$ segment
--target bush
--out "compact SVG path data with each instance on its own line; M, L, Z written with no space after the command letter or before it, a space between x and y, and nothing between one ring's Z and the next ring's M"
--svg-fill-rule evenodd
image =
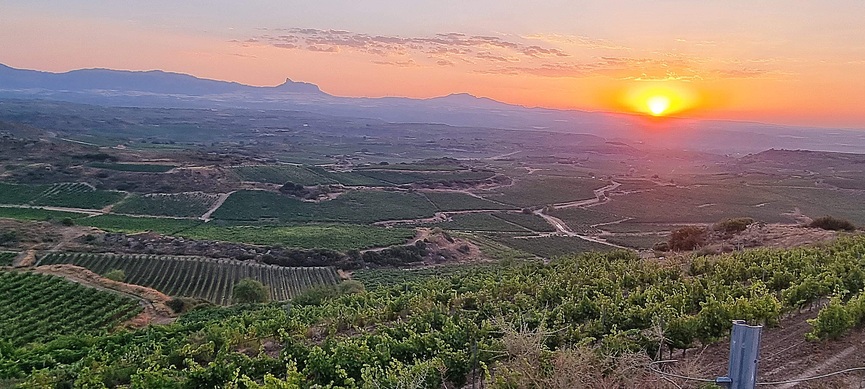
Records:
M854 231L857 227L849 221L844 219L835 218L831 216L825 216L813 220L809 225L809 227L822 229L827 230L842 231Z
M359 281L353 280L348 280L340 283L337 287L340 295L344 295L364 293L365 289L364 285Z
M716 231L722 232L726 234L733 234L738 233L744 231L747 227L755 222L755 220L747 217L741 218L733 218L722 221L717 223L713 225L713 230Z
M61 220L61 224L64 226L72 226L75 224L73 220L72 219L67 217L68 218L64 218Z
M837 339L855 324L855 319L841 303L839 298L836 297L831 299L830 303L820 311L815 319L808 319L807 322L813 327L811 332L806 335L806 339L814 341L820 339Z
M246 278L239 281L234 287L232 291L232 295L235 302L243 304L250 303L263 303L269 300L267 287L260 282L249 278Z
M115 281L120 282L124 282L126 276L124 271L119 269L115 269L108 272L103 276L106 278Z
M705 228L694 226L687 226L672 232L668 242L670 249L676 251L688 251L693 250L701 246L706 243L707 232Z
M180 313L185 311L187 306L186 302L181 299L175 298L166 302L166 306L168 306L172 311L176 313Z

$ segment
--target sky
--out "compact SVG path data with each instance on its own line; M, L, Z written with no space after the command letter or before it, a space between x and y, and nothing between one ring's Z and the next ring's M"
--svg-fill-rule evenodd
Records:
M664 114L686 117L728 119L822 127L865 128L865 1L732 0L530 1L486 0L386 1L200 0L176 1L87 0L5 0L0 3L0 63L13 67L59 72L83 68L171 71L254 85L278 85L288 78L317 84L327 93L342 96L402 96L424 98L464 92L518 105L597 111L650 113L649 101L666 100Z

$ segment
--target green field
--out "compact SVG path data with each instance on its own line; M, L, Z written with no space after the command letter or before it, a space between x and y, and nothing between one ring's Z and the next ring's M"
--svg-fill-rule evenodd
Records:
M506 221L489 213L469 213L465 214L460 214L452 215L451 220L435 224L431 224L430 226L438 227L451 230L472 231L507 232L518 232L527 233L532 232L528 229L523 227Z
M538 232L554 232L556 229L541 217L533 214L528 214L520 212L497 212L492 215L512 223L517 224L530 230Z
M667 242L669 239L669 234L664 234L656 235L628 235L606 236L604 237L607 242L618 245L635 249L651 249L656 243L663 242Z
M0 206L0 218L5 218L21 220L43 221L50 220L61 220L66 218L73 219L77 219L88 216L87 214L70 212L46 210L37 208L28 208L6 207Z
M109 214L75 220L76 224L94 227L107 231L114 232L128 233L151 232L167 235L172 235L181 231L187 230L202 223L200 220L186 219L137 217Z
M377 165L361 166L356 169L361 170L389 170L412 171L456 171L467 170L466 168L460 165L448 164L429 164L395 163L397 164Z
M86 287L59 277L23 272L0 271L0 339L16 345L21 345L32 342L44 342L61 335L98 334L112 329L120 323L133 317L141 311L138 301L117 294Z
M112 212L139 215L170 216L179 217L198 217L204 214L215 204L219 197L219 195L196 192L188 193L164 194L133 195L128 197L112 208Z
M456 192L422 192L439 210L444 211L482 210L499 210L514 209L515 207L490 201L485 199L472 196L464 193Z
M396 185L402 185L416 183L427 183L463 181L482 181L493 177L496 173L487 171L464 171L442 172L401 171L381 170L363 170L358 173L376 180Z
M577 237L556 236L542 237L519 238L512 235L499 234L497 235L488 235L489 238L513 248L545 258L549 258L592 251L611 251L613 247L602 244L587 241Z
M413 193L380 191L350 191L333 200L316 203L306 202L272 192L260 191L239 191L232 194L218 210L212 215L215 219L247 221L276 220L287 223L302 222L334 222L366 224L386 220L413 219L431 217L437 210L422 194Z
M125 196L124 192L97 190L87 184L79 183L61 183L49 185L24 185L0 183L0 204L31 205L80 208L85 209L100 209L117 202Z
M120 171L131 172L154 173L163 173L168 171L177 167L176 165L148 164L124 163L105 163L95 162L88 165L95 168Z
M14 260L19 254L18 252L14 252L0 251L0 266L11 266Z
M391 184L368 177L355 171L349 172L332 172L320 167L315 167L311 166L306 168L312 172L321 176L339 183L346 186L370 186L375 187L392 186Z
M548 210L548 214L562 220L573 230L579 232L589 231L593 229L592 225L604 223L608 223L620 220L624 218L607 212L600 212L597 207L584 208L578 207L570 207L568 208L556 209Z
M126 277L125 282L150 287L171 296L179 296L205 299L216 304L231 305L231 290L238 281L244 278L251 278L259 281L266 285L273 300L282 301L289 299L311 286L336 284L339 280L335 270L329 267L284 267L224 259L220 260L206 258L145 255L130 255L67 253L51 253L40 259L37 265L63 264L72 264L86 268L99 274L104 274L115 269L124 270Z
M252 181L279 184L283 184L290 182L306 186L324 184L332 184L337 183L335 180L319 175L302 166L290 165L259 165L255 166L241 166L230 169L244 181Z
M603 180L591 178L560 176L540 176L528 175L519 179L511 186L489 191L479 192L482 196L492 200L520 207L542 206L547 205L595 198L594 190L606 186L609 182Z
M276 245L287 247L309 249L327 249L344 252L348 250L390 246L402 244L415 236L414 230L404 228L387 228L353 225L312 225L290 226L229 226L225 227L217 226L208 223L181 232L175 235L193 239L222 241L264 245Z

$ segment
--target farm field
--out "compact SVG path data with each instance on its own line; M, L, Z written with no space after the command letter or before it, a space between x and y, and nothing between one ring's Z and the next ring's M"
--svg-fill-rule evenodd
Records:
M498 212L493 214L494 216L536 232L554 232L556 229L545 220L541 217L533 214L528 214L520 212Z
M651 249L657 242L666 242L669 238L669 234L661 233L662 234L642 235L626 235L604 236L603 237L607 242L618 245L635 249Z
M432 226L450 230L473 231L502 232L517 232L528 233L532 231L521 226L514 224L488 213L468 213L466 214L457 214L450 216L452 220L430 225Z
M316 203L305 202L275 193L262 191L239 191L232 194L212 216L215 219L242 221L277 220L285 223L304 222L333 222L367 224L384 220L413 219L431 217L437 210L422 194L384 191L350 191L332 200Z
M391 184L366 176L356 171L346 172L332 172L320 167L310 166L306 168L316 174L339 183L346 186L363 186L380 187L393 186Z
M67 218L75 220L87 216L87 214L71 212L47 210L36 208L29 208L7 207L0 206L0 218L4 218L22 220L40 221L55 220L61 220Z
M514 235L498 234L488 234L487 237L501 243L518 250L533 254L543 258L549 258L592 251L609 251L615 248L603 244L591 242L577 237L559 236L538 237L520 238Z
M358 173L373 179L387 183L397 185L402 185L416 183L451 182L454 181L479 181L489 179L496 175L494 172L486 171L464 171L442 172L401 171L381 170L363 170Z
M402 244L415 236L414 230L405 228L388 228L353 225L311 225L289 226L215 226L210 223L190 228L174 235L192 239L213 240L263 245L277 245L285 247L309 249L327 249L344 252L350 250L357 250L376 247L383 247Z
M333 268L325 267L311 267L293 268L224 259L218 260L193 257L182 257L147 255L129 255L66 253L49 253L41 258L36 265L68 264L81 266L99 274L104 274L115 269L123 270L127 276L124 282L150 287L171 296L178 296L204 299L216 304L225 305L231 304L231 292L234 285L243 278L251 278L261 282L268 287L272 299L278 301L287 300L311 286L335 284L340 280Z
M604 223L608 223L620 220L624 218L607 212L599 211L597 207L584 208L580 207L568 207L570 208L552 209L546 213L562 220L575 232L584 232L593 229L592 225Z
M515 207L508 205L494 202L481 198L476 197L460 192L428 192L426 191L422 194L427 197L439 210L444 211L484 210L502 210L515 209Z
M191 192L187 193L163 194L134 195L127 198L112 208L112 212L140 215L169 216L180 217L197 217L205 214L218 199L220 195L197 192Z
M634 222L673 223L710 223L734 217L751 217L759 221L772 222L792 222L792 218L781 214L794 211L797 207L804 208L809 204L801 202L793 202L786 194L791 188L780 189L753 187L727 186L659 187L650 191L614 196L610 202L593 207L593 210L610 213L623 217L632 217ZM829 195L828 191L821 191Z
M608 181L591 178L560 176L526 176L519 179L511 186L490 191L476 192L486 198L519 207L526 207L541 206L595 198L594 190L609 185Z
M153 173L163 173L168 171L177 167L176 165L150 164L122 163L108 163L94 162L89 164L90 167L102 169L130 172Z
M244 181L252 181L277 184L283 184L290 182L306 186L324 184L335 184L335 180L319 175L302 166L290 165L259 165L257 166L243 166L233 167L231 170L237 174Z
M152 232L167 235L172 235L196 226L202 224L202 221L191 219L157 218L149 217L138 217L110 214L106 214L93 217L84 218L76 220L76 224L98 228L106 231L127 233Z
M9 271L0 271L0 339L15 345L21 345L33 342L45 342L62 335L97 334L110 330L120 323L133 317L141 311L138 301L115 293L105 292L68 281L60 277L25 272Z
M14 260L19 254L18 252L14 252L0 251L0 267L5 266L11 266Z
M0 204L31 205L66 207L88 209L99 209L117 202L125 196L124 192L97 190L87 184L79 183L61 183L49 185L25 185L0 183Z

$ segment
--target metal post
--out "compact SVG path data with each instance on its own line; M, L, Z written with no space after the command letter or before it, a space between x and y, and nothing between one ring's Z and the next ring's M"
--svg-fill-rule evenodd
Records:
M734 321L731 335L728 374L726 377L719 377L716 382L724 385L731 389L755 389L762 326L748 326L743 320Z

